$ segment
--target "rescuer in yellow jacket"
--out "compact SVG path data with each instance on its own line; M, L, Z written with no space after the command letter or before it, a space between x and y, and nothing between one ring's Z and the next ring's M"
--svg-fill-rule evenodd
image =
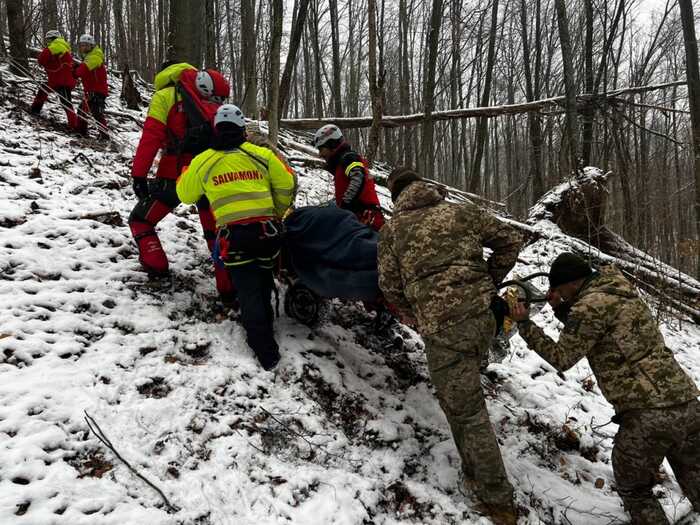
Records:
M240 319L246 333L248 343L266 370L274 368L280 358L278 346L273 333L273 310L271 304L273 281L272 267L281 245L281 217L291 205L294 191L294 179L287 167L271 150L246 142L244 115L238 107L228 104L220 107L216 112L214 147L196 156L178 180L176 190L182 203L196 203L203 195L209 199L218 230L214 257L227 268L238 293L241 313Z

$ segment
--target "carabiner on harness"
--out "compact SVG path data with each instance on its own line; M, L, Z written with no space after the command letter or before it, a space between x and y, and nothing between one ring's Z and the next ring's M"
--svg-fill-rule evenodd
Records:
M269 220L261 223L263 235L268 238L274 238L280 236L280 231L277 225L273 221Z

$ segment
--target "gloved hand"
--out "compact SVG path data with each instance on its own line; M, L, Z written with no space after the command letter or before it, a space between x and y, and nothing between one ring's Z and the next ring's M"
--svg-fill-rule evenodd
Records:
M571 305L565 302L561 302L557 307L553 307L553 311L556 318L562 323L566 323L569 314L571 310Z
M509 313L509 308L508 304L502 297L498 295L494 295L491 300L490 309L494 316L496 321L496 333L497 335L502 328L504 323L505 318Z
M149 197L148 179L144 177L134 177L133 180L133 190L136 196L139 200L143 200Z

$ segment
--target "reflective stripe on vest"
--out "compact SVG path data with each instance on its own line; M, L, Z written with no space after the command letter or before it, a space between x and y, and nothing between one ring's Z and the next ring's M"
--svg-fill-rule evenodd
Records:
M235 194L220 198L211 203L212 210L215 210L227 204L234 202L238 202L242 201L262 199L266 198L270 196L270 191L256 191L254 192L248 192Z
M217 226L220 227L233 222L254 217L275 217L275 209L272 207L265 208L249 209L237 212L230 213L217 218L216 221Z

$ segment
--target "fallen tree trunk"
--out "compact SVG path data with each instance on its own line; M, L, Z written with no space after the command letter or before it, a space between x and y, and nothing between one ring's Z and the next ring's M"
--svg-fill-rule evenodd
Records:
M548 109L555 107L563 108L566 100L565 95L535 101L504 105L472 108L464 108L431 112L430 119L434 121L519 114ZM685 85L684 80L663 84L622 88L611 92L596 94L580 94L576 98L578 112L582 112L590 109L591 104L600 103L616 103L625 102L620 97ZM344 129L365 128L370 127L372 123L372 117L330 117L322 118L282 119L280 122L283 127L296 130L307 130L316 129L325 124L334 124ZM404 125L414 125L423 122L426 117L424 113L395 116L383 116L380 122L381 127L396 127Z
M527 232L533 241L543 237L569 244L572 250L601 263L614 263L639 287L658 299L659 303L691 317L694 322L700 322L700 282L629 244L625 239L608 229L605 223L605 211L608 193L607 182L612 175L593 168L586 168L583 173L549 191L531 208L526 225L513 221L509 221L515 226Z

